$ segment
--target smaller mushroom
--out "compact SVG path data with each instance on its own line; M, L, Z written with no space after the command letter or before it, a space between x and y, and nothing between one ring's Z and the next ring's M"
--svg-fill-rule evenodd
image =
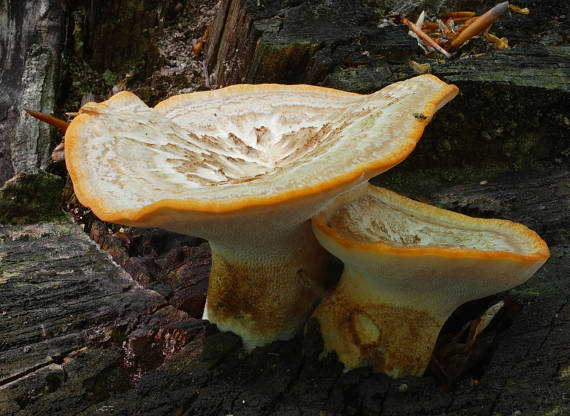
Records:
M313 315L320 323L326 351L335 351L347 370L362 366L371 366L374 370L395 377L423 374L429 362L439 331L452 312L463 303L509 289L525 282L542 266L549 256L548 246L535 232L520 224L505 220L473 218L408 199L388 190L365 183L340 197L326 209L312 219L313 230L319 242L330 252L344 262L344 271L338 284L316 309Z

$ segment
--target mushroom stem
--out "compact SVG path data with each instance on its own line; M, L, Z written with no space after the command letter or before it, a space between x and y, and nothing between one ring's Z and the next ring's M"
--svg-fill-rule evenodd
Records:
M245 349L249 351L277 339L283 340L292 338L305 321L317 302L324 295L323 283L328 255L315 239L311 229L310 223L308 221L288 231L272 234L272 238L262 239L258 234L255 241L242 241L223 244L215 241L210 241L212 252L212 267L208 289L207 318L221 330L230 330L241 336ZM242 234L247 239L247 229Z
M428 366L440 329L456 305L447 305L444 312L427 307L418 308L425 298L433 295L425 293L418 297L408 293L402 294L400 288L374 282L357 271L346 263L340 282L332 294L324 299L313 315L319 322L326 350L335 351L347 370L363 366L371 366L374 371L384 373L396 378L408 375L421 376ZM440 296L433 294L437 299L441 300Z

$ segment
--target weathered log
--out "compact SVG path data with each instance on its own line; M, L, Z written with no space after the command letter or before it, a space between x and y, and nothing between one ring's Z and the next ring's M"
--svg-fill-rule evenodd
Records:
M408 26L398 24L375 12L386 9L378 6L376 10L369 7L369 2L355 1L348 8L343 1L318 2L304 1L287 2L243 0L223 0L209 37L206 57L209 69L216 75L219 87L238 82L297 82L318 83L357 92L369 92L380 88L387 84L415 74L408 62L412 54L421 58L421 52L415 40L407 35ZM569 28L561 22L557 24L547 19L567 14L569 6L550 1L543 3L529 15L524 16L508 13L495 23L493 31L511 38L511 46L514 50L494 51L491 59L463 60L454 58L440 64L442 56L432 54L425 58L432 63L432 72L443 76L451 82L507 81L512 84L566 91L570 88L567 44L564 45L564 30ZM400 2L402 6L394 5L392 12L410 13L423 7L434 17L443 12L452 10L456 2L442 2L436 7L428 2ZM477 40L474 45L463 48L459 54L490 53L492 47ZM549 44L540 39L532 29L549 25Z
M429 414L440 415L539 414L565 414L570 408L567 398L570 329L570 259L568 245L570 190L570 172L563 170L551 173L509 174L484 185L476 184L443 188L427 197L439 205L472 215L495 216L521 221L541 233L550 246L553 255L539 273L523 285L508 292L513 305L519 304L520 311L503 314L476 341L482 354L474 366L448 391L440 391L441 384L431 376L394 380L362 368L344 374L333 353L319 360L323 345L314 323L309 323L306 334L291 341L275 343L245 355L235 334L217 332L214 327L166 304L164 297L141 289L90 243L79 227L64 223L22 227L2 227L0 234L2 317L0 355L0 404L7 415L55 414L59 413L87 415L105 411L110 414L259 415L376 414L405 415ZM469 304L452 316L447 328L459 327L496 301L496 297ZM154 247L160 251L164 241Z
M162 297L154 292L142 290L136 286L127 274L109 260L108 256L98 250L86 234L74 224L67 222L49 223L26 226L0 226L0 383L1 387L0 406L4 414L11 414L25 408L27 403L56 389L66 381L66 362L70 355L83 356L82 350L89 345L109 339L134 324L142 313L158 308L165 303ZM98 354L94 351L95 358L88 366L96 365L98 360L104 361L109 356L118 356L116 352ZM85 375L91 377L90 372L86 368Z
M214 30L208 41L206 57L215 84L219 87L241 82L253 83L270 82L293 83L320 83L327 74L357 50L353 44L365 40L374 44L374 49L369 53L383 53L389 56L408 56L416 51L417 44L400 29L393 24L379 30L377 17L373 9L365 6L360 1L352 3L349 7L343 1L317 2L293 1L289 2L267 1L261 2L237 0L224 0L213 25Z

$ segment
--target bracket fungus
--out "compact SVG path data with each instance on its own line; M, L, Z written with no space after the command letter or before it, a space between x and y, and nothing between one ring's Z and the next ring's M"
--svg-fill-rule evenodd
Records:
M222 330L230 330L241 336L246 349L293 336L302 325L323 293L322 284L327 255L312 234L310 219L339 194L399 163L412 151L434 113L457 94L457 89L428 74L391 85L369 96L305 85L289 86L273 84L231 86L223 89L173 96L150 109L132 93L122 91L103 103L87 103L66 131L65 159L78 199L103 220L137 227L158 227L207 239L212 248L212 265L207 298L207 317Z
M327 351L334 350L347 369L370 365L374 370L396 377L408 375L422 375L428 365L439 331L452 312L465 302L500 292L521 284L531 277L549 257L548 246L535 232L520 224L505 220L473 218L411 200L386 189L373 186L365 183L345 194L312 219L315 236L325 248L344 262L345 267L338 285L318 306L313 315L318 319Z

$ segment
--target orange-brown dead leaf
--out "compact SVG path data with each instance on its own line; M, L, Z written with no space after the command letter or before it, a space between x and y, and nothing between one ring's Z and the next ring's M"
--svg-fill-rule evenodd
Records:
M431 69L431 65L428 63L419 63L413 60L410 60L409 62L411 66L414 70L416 72L419 74L423 74L428 73Z
M487 32L484 32L484 36L487 42L493 43L495 49L507 49L509 48L508 39L505 37L499 38L496 36Z

